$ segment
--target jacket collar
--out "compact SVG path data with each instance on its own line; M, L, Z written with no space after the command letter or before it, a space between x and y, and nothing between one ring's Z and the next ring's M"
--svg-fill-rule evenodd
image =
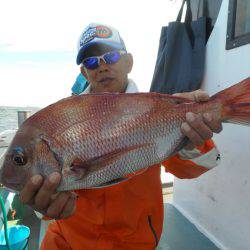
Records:
M137 93L139 91L137 85L135 83L132 79L128 79L128 85L126 91L126 93ZM83 92L82 94L86 94L90 93L90 84Z

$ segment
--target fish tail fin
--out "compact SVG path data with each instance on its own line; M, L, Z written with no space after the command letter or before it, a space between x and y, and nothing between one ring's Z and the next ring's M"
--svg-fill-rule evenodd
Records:
M234 123L243 125L250 126L250 77L220 92L213 96L213 98L219 100L222 104L222 121L225 122Z

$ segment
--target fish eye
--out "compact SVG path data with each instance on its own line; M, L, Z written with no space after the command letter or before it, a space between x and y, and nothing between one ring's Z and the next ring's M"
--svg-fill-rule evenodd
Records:
M12 159L16 165L25 165L27 162L27 158L24 151L21 147L17 147L13 149L12 158Z

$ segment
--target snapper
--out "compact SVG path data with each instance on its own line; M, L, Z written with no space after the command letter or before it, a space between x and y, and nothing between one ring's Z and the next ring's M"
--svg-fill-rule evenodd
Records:
M116 184L128 179L154 165L160 163L175 154L184 147L186 139L181 132L181 125L185 120L186 113L190 111L199 114L210 112L216 115L223 122L227 122L250 125L250 77L241 82L214 95L206 102L196 103L186 99L165 94L151 93L141 93L127 94L117 93L91 94L67 97L39 111L25 121L18 130L10 145L4 157L0 171L0 182L6 187L19 192L31 176L35 174L40 174L46 178L51 173L58 170L62 175L62 179L58 187L58 191L92 188L98 188Z

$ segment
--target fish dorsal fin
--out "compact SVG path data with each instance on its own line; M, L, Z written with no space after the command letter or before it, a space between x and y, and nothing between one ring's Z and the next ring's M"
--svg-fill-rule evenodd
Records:
M163 100L168 102L172 104L176 104L189 103L193 103L193 101L189 99L182 97L166 94L153 92L149 94L151 95L151 99L152 97L159 100Z

